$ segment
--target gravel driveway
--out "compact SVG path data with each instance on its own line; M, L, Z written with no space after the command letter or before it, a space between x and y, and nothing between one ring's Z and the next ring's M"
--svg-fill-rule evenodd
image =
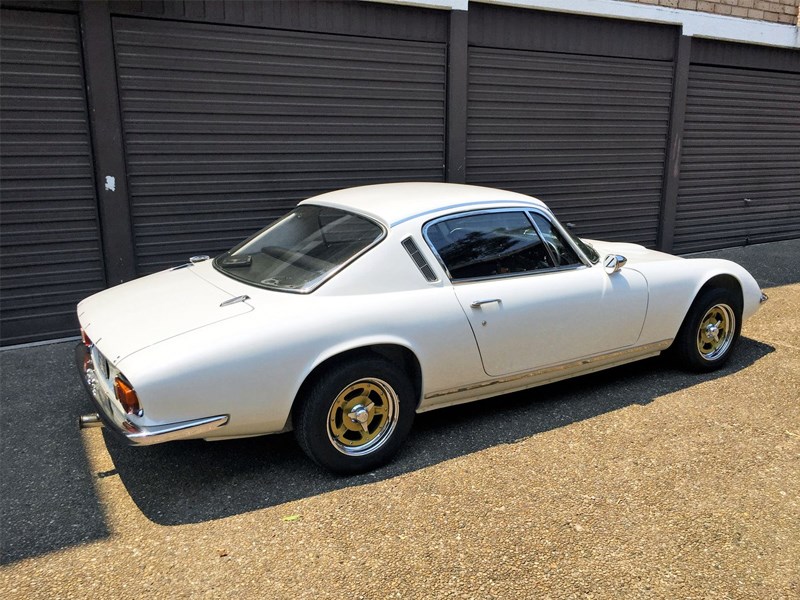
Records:
M735 259L752 271L771 298L744 328L740 348L724 371L704 376L686 375L659 358L516 394L419 416L406 448L393 463L374 473L353 478L332 477L307 462L289 434L219 443L187 442L148 448L125 448L100 429L78 431L76 416L91 409L72 366L72 343L1 351L2 496L0 594L2 598L465 598L800 598L800 267L800 240L708 253Z

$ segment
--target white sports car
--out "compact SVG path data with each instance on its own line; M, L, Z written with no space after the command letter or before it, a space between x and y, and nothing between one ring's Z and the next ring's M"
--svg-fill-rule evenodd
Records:
M724 260L679 258L631 244L580 240L563 227L543 202L521 194L480 187L434 183L403 183L361 187L324 194L305 201L284 217L216 259L193 257L189 263L97 293L77 305L84 341L79 347L79 365L98 412L80 417L83 427L105 425L136 445L192 438L218 440L294 430L300 446L317 464L340 473L360 472L386 462L404 442L416 413L527 388L653 356L669 349L684 366L701 372L719 368L731 355L744 320L766 299L753 277L739 265Z

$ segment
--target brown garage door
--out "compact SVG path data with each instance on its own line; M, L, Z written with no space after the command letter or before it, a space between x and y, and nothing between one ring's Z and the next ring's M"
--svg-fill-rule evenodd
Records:
M668 126L672 69L670 63L602 57L573 56L553 53L469 48L469 78L467 180L535 195L548 203L564 221L575 221L581 235L624 240L654 246L656 242Z
M194 253L219 253L288 210L300 199L332 189L376 182L412 180L443 181L446 57L444 44L421 42L115 17L114 32L138 273L146 273L183 261Z
M105 287L100 241L85 92L76 15L26 11L2 10L0 20L2 43L0 50L0 175L0 258L2 265L0 280L0 326L3 345L70 336L78 332L74 305L82 298Z
M675 252L688 252L798 237L800 233L800 203L797 198L800 187L800 74L693 64L690 69L674 246Z
M565 222L575 222L579 235L638 242L652 247L656 244L669 122L676 30L663 26L475 4L470 10L468 68L467 145L466 180L535 195L549 204Z

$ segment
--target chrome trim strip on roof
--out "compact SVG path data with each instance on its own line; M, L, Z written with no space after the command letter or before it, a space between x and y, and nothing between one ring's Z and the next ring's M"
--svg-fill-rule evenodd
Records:
M452 210L460 209L464 207L493 204L501 204L508 208L524 208L528 209L532 207L541 209L540 202L536 202L533 198L530 202L520 199L507 199L503 200L489 200L473 201L450 205L435 208L408 216L390 224L391 228L406 222L426 215ZM485 210L493 210L491 207ZM443 218L450 215L442 215Z

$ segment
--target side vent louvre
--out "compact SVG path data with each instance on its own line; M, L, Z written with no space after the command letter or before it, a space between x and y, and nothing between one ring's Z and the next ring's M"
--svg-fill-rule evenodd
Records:
M437 281L437 277L411 237L409 237L402 241L403 246L419 269L426 280L430 282L433 282Z

